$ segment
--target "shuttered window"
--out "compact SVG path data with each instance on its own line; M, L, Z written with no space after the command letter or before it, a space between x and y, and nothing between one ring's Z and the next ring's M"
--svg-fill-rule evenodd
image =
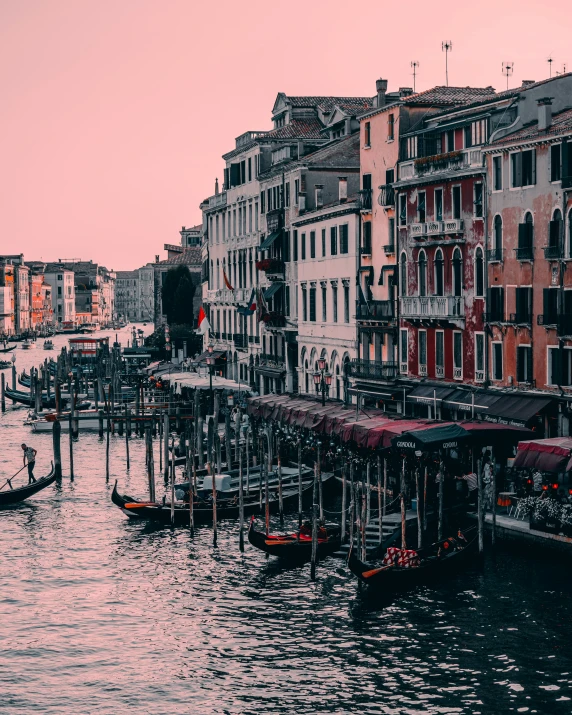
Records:
M337 227L333 225L330 229L331 249L331 255L333 256L337 255L338 251L337 238Z
M532 346L517 346L517 382L524 383L532 383Z
M311 231L310 234L310 258L313 258L312 259L316 257L316 236L315 231Z
M310 322L316 322L316 288L311 286L309 294L309 316Z
M503 362L502 347L502 343L496 342L492 344L492 355L493 379L499 381L503 379Z
M340 240L340 254L348 254L348 224L344 224L339 226Z

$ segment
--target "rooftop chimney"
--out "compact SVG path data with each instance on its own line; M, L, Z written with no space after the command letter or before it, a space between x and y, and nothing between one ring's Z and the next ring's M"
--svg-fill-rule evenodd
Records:
M413 95L413 88L409 87L400 87L399 89L399 93L400 97L405 97Z
M339 177L339 203L343 203L347 201L347 177Z
M376 82L377 107L381 107L385 105L386 101L385 97L388 85L388 81L383 79L378 79Z
M522 86L528 86L532 85L536 83L534 80L522 80Z
M546 97L537 100L538 106L538 131L544 131L549 128L552 122L552 98Z
M219 187L218 178L216 178L215 181L215 195L218 195L219 193Z
M159 263L160 257L157 253L155 256L155 263Z

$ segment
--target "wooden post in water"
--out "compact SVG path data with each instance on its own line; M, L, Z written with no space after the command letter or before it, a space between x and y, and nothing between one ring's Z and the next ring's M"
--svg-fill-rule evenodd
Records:
M227 405L224 410L225 422L225 453L227 468L229 470L231 469L232 461L231 433L231 419L230 410Z
M109 482L109 462L110 440L111 423L110 422L110 409L111 389L111 385L109 385L108 390L108 398L106 402L107 413L106 434L106 482Z
M17 384L16 379L16 367L15 363L12 363L12 390L15 391L16 389Z
M318 441L317 448L317 457L318 479L318 487L319 509L319 516L320 522L324 522L323 500L323 496L321 466L321 441Z
M56 377L54 388L55 397L56 411L56 416L59 417L61 413L61 386L59 381Z
M189 430L189 447L187 455L187 477L189 484L189 500L190 522L190 533L193 537L195 524L194 517L194 500L196 493L196 470L195 447L195 440L191 430ZM196 429L196 420L193 424ZM189 459L192 460L189 464Z
M314 475L312 499L312 536L311 559L311 579L313 582L316 578L317 550L318 542L318 514L317 493L318 471L317 460L314 464Z
M280 524L281 528L284 524L284 508L283 501L282 478L282 470L280 448L280 437L278 433L276 440L277 460L278 482L279 510Z
M363 481L362 482L362 503L360 523L361 556L362 560L365 561L367 557L367 537L366 533L367 519L367 505L370 496L368 487L364 488ZM369 459L368 461L368 467L369 465Z
M73 447L73 397L72 399L72 403L68 418L69 436L69 450L70 472L70 480L74 482L74 470Z
M171 525L174 526L175 520L175 465L174 442L174 438L170 437L171 449L170 469L171 475Z
M479 553L482 554L484 550L484 508L483 479L481 459L477 459L478 497L478 545Z
M154 462L153 442L151 430L149 428L146 434L146 438L148 442L148 462L147 467L148 471L149 493L150 501L154 502L156 497L155 496Z
M163 459L163 475L165 483L167 483L169 475L169 416L167 411L166 411L163 418L163 432L164 436L163 443L164 450ZM174 459L174 453L173 456Z
M299 530L302 526L303 512L303 500L302 477L302 439L299 435L297 443L298 475L298 514Z
M217 498L216 481L216 477L214 472L210 463L208 463L208 471L211 475L212 479L212 494L213 516L213 546L217 547Z
M220 435L217 430L215 430L214 437L215 438L216 456L217 472L219 475L222 471L222 445Z
M102 409L98 409L98 427L99 439L103 441L104 429L104 413Z
M268 458L267 465L265 472L265 515L266 535L269 536L270 526L270 516L269 493L269 474L272 468L272 460L271 437L270 427L267 427L266 432L268 452L267 457Z
M443 510L444 488L444 464L441 458L439 468L439 476L440 478L438 488L438 533L437 540L440 541L443 539Z
M353 540L355 517L355 507L354 500L355 496L354 491L354 465L353 458L350 458L350 510L349 531L349 535L350 551L353 546Z
M131 429L130 415L130 411L127 406L125 410L126 414L126 427L125 432L126 454L126 467L129 472L130 469L130 462L129 441L129 437Z
M204 435L204 422L203 418L199 415L197 422L196 435L195 433L196 438L198 465L200 469L204 469L204 451L203 447Z
M371 462L369 458L368 458L366 466L366 523L369 524L371 516Z
M55 472L57 479L62 479L62 469L61 446L61 425L59 419L55 419L53 423L52 433L53 441L53 451Z
M427 498L428 476L428 468L429 467L425 466L424 475L423 503L423 529L425 533L427 530Z
M416 506L417 520L418 542L418 548L421 549L423 542L423 535L421 513L421 500L420 477L420 472L418 467L415 472L416 486Z
M246 459L246 493L248 497L250 493L250 461L249 448L250 434L250 430L248 427L245 431L245 437Z
M491 540L494 548L496 541L496 507L497 503L496 480L496 467L495 463L491 460L490 464L491 472L491 482L492 502L491 506L492 514L492 525Z
M404 494L402 491L400 495L401 513L401 549L407 549L406 536L406 520L405 499Z
M1 381L1 412L5 412L6 408L5 397L5 377L4 372L2 372L0 377Z
M380 547L382 546L383 540L383 515L384 513L382 509L382 471L381 456L379 453L377 456L377 477L378 499L378 517L379 521L378 526L378 538Z
M347 463L344 459L342 466L342 498L341 531L341 544L345 543L346 537L346 520L347 498Z
M242 446L240 443L240 430L236 429L235 436L236 442L239 446L238 458L239 466L239 548L240 552L244 552L244 501L243 478Z

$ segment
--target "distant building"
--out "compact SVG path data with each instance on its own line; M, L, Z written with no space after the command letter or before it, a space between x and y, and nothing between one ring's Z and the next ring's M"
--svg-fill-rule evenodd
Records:
M183 226L180 232L181 238L181 244L182 248L197 247L201 245L202 237L202 224L191 227L187 227Z
M202 252L199 246L188 248L165 243L165 249L168 253L168 259L160 261L158 255L153 265L154 277L154 304L153 319L156 327L166 322L166 317L163 313L162 300L162 288L167 272L172 268L182 265L188 266L193 282L196 286L195 294L193 302L193 315L196 315L201 304L201 286Z
M135 321L139 320L139 274L137 270L132 271L117 271L116 275L115 294L115 313L117 317Z
M51 298L53 315L52 319L54 325L70 324L75 324L76 320L74 280L74 273L63 265L59 263L49 263L44 265L44 279L51 289Z

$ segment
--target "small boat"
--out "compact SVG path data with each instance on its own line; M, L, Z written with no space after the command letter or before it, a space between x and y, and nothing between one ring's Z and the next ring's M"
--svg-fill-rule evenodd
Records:
M290 534L276 535L268 535L254 528L254 517L252 517L248 534L248 540L253 546L270 555L287 560L296 561L304 561L311 559L312 547L312 529L308 523L299 531ZM318 535L317 554L320 559L333 554L341 548L341 528L337 525L327 525L318 528Z
M30 349L34 347L35 347L35 343L27 339L22 342L21 347L23 349Z
M362 562L357 556L354 549L350 549L348 565L352 573L361 581L371 587L388 593L408 589L451 574L471 561L479 539L476 535L469 541L460 533L455 537L451 537L421 550L404 550L393 547L388 550L383 564L379 566ZM475 531L473 526L469 531Z
M12 351L15 350L16 346L15 345L8 347L4 343L4 347L0 348L0 353L7 353Z
M155 502L139 500L131 496L118 494L116 481L111 498L113 503L120 508L130 519L159 522L165 524L171 524L171 504L165 501L161 502ZM239 502L236 494L229 498L217 497L217 520L234 519L239 518ZM212 501L194 498L193 511L195 524L212 523L213 508ZM189 525L190 516L189 503L180 501L174 504L174 525ZM244 510L245 516L263 512L265 508L264 500L261 508L258 494L244 500ZM283 490L283 503L285 507L289 504L297 504L298 498L298 489ZM269 497L270 511L277 512L279 505L278 494L274 490ZM311 497L313 486L309 485L302 494Z
M53 463L52 463L50 473L46 476L38 479L31 484L16 488L10 488L7 490L0 490L0 507L9 505L23 501L31 496L52 484L57 479L56 475ZM11 487L10 480L7 480L8 487Z
M11 361L0 360L0 369L5 369L10 368L12 364Z
M54 348L53 341L50 339L45 339L43 345L43 349L46 350L53 350Z
M13 390L6 385L5 388L5 396L15 402L32 407L35 405L35 398L32 397L30 392L26 392L19 390ZM51 396L48 400L46 393L42 394L42 403L43 407L52 408L56 407L55 400L55 396Z

